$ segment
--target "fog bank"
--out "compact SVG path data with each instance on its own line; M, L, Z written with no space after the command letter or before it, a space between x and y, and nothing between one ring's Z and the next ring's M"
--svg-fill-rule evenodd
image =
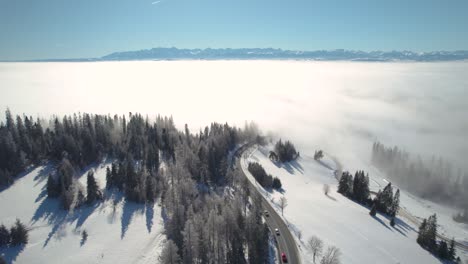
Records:
M373 140L377 139L388 145L396 144L412 152L430 155L440 155L467 169L468 140L467 136L468 124L468 62L432 63L321 62L287 61L147 61L143 62L42 63L0 63L0 107L2 111L8 107L16 114L48 117L52 114L67 114L78 112L121 114L131 112L138 112L152 116L156 114L172 115L179 126L188 123L193 132L213 121L243 125L246 119L258 122L262 129L272 131L297 143L302 153L320 147L345 160L359 159L367 163Z

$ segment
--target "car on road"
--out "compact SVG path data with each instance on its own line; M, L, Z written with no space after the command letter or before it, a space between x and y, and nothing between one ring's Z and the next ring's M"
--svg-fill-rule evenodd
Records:
M285 253L283 253L285 252L281 253L281 258L283 263L287 263L288 261Z
M267 217L269 217L269 213L266 209L264 212L264 215Z
M275 232L278 237L280 234L280 232L278 228L275 228Z

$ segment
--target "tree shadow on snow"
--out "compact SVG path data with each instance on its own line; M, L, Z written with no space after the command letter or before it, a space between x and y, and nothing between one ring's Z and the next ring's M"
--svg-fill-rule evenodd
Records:
M337 199L329 194L325 194L326 197L336 202L337 200Z
M304 170L302 166L299 162L298 159L300 159L300 157L297 159L289 162L289 163L291 166L302 174L303 174Z
M31 225L33 225L37 222L42 220L47 222L47 224L51 226L51 230L48 235L44 242L43 247L47 246L52 238L61 239L67 235L66 230L67 225L72 223L76 221L76 225L75 229L79 229L93 212L99 207L101 203L97 202L89 206L84 205L74 211L68 211L63 209L61 203L60 198L44 198L41 202L35 212L30 221Z
M38 196L35 200L35 203L37 203L41 201L46 198L47 198L47 188L45 184L42 188L42 189Z
M376 215L377 216L372 216L373 219L377 220L377 221L388 229L392 231L393 231L385 222Z
M126 200L125 199L121 220L121 239L123 239L124 238L129 226L131 223L134 214L142 214L144 213L145 205L136 203Z
M19 254L24 250L25 246L26 245L18 245L20 246L8 247L0 247L0 256L2 256L6 262L7 263L11 263L15 262Z
M295 171L297 171L302 174L303 174L304 171L302 165L296 160L291 161L282 163L279 161L269 160L278 168L282 168L286 170L289 174L295 174Z
M49 174L53 173L55 171L55 167L51 161L44 166L34 178L35 183L36 182L34 186L36 186L42 183L47 179ZM44 186L45 188L45 185Z
M76 224L75 229L79 229L89 217L95 210L96 209L100 207L101 203L102 202L96 202L90 205L84 205L75 211L72 216L69 222L74 222L76 219Z
M330 166L322 161L323 160L316 160L319 164L329 169L334 171L335 169Z
M12 186L20 179L27 175L37 168L38 167L29 167L24 171L15 176L13 176L13 180L14 180L12 184L6 186L0 187L0 193Z
M152 233L151 232L153 224L154 212L154 203L147 203L146 206L145 214L146 216L146 225L148 232L148 233Z

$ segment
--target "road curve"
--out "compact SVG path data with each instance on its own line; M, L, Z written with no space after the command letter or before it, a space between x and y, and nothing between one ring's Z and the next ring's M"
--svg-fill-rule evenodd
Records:
M247 162L244 158L245 151L249 149L249 145L245 145L240 148L234 156L237 157L236 162L236 166L240 167L243 174L249 181L251 190L256 191L262 198L262 205L263 209L269 212L269 216L264 216L264 218L273 235L276 237L277 246L279 255L284 252L286 254L288 261L287 263L297 264L301 264L301 260L298 249L297 250L296 242L289 229L287 225L257 188L257 183L252 182L253 176L249 177L246 175L251 175L247 168ZM274 231L277 227L281 234L277 236ZM280 256L278 256L278 260L283 263Z

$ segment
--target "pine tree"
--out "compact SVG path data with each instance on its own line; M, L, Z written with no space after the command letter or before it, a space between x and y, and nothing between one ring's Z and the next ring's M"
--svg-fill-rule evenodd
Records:
M436 213L428 218L427 233L427 245L430 251L433 252L434 252L437 246L436 242L437 228L437 218Z
M28 243L28 237L29 239L28 231L23 223L18 219L17 219L14 226L12 227L10 232L11 238L11 245L13 246L17 246L22 244L24 245Z
M3 258L4 257L0 255L0 264L7 264L6 260Z
M87 175L87 197L86 201L90 204L99 199L102 199L102 195L101 193L94 177L94 173L90 171Z
M10 241L10 233L8 229L2 224L1 226L0 224L0 247L3 247L8 245Z
M418 235L417 239L417 243L424 247L427 243L427 234L426 236L427 230L427 221L425 218L419 227Z
M456 255L455 242L454 238L452 238L451 242L450 240L450 245L448 253L448 259L451 260L455 260Z
M400 198L400 191L399 188L396 192L391 205L389 214L391 215L389 216L395 217L398 212L399 208Z
M353 192L350 190L351 186L349 183L352 182L352 176L349 172L345 171L344 173L343 171L341 178L340 177L338 188L338 192L346 196L348 196L348 195Z
M447 243L445 241L441 241L438 248L438 253L437 251L438 256L442 259L447 259L449 256Z
M83 230L81 236L82 234L80 244L82 247L86 242L88 238L88 234L86 230Z
M114 185L113 180L112 173L109 167L109 165L106 169L106 188L109 189Z
M389 210L392 205L393 201L393 192L391 183L388 183L388 184L384 189L382 192L379 204L379 211L383 212L384 213L389 213Z
M83 195L83 190L80 188L78 191L77 198L77 202L78 206L80 206L86 202L86 198L84 194Z
M372 216L376 216L377 208L375 200L372 206L369 214Z
M53 198L55 198L59 196L60 194L60 189L58 185L51 174L49 174L47 182L47 186L46 188L48 197Z
M165 244L165 245L161 253L159 260L161 264L179 264L181 263L181 259L178 253L178 251L179 251L177 246L172 240L168 240Z

